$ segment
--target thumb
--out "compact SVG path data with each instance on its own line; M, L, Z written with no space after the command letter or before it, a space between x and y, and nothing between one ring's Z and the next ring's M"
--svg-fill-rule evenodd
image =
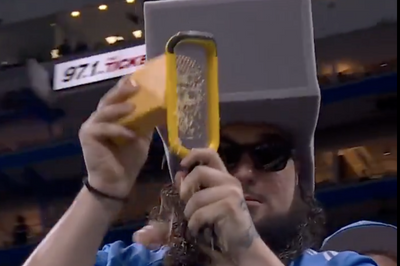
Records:
M150 249L156 249L160 247L165 244L166 244L166 240L168 237L168 231L165 231L164 227L166 227L160 223L155 223L157 224L149 224L133 234L133 242L141 244Z

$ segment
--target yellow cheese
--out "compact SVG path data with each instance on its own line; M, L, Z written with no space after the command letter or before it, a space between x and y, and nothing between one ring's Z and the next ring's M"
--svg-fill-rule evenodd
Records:
M164 55L149 61L141 68L135 72L130 76L129 80L137 84L139 89L128 101L136 107L133 113L123 118L119 122L120 124L134 131L138 136L148 136L154 131L155 127L166 123L166 104L165 100L166 84L166 60Z

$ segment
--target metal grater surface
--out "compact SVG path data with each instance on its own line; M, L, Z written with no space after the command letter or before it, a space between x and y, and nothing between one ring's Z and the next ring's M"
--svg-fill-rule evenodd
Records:
M188 149L197 148L208 147L208 128L207 121L209 116L207 108L207 63L206 52L202 46L187 43L182 43L177 46L175 50L177 57L177 83L178 105L177 116L178 114L179 138L182 145ZM216 250L216 237L212 227L206 227L201 229L201 233L197 241L209 246L212 250Z
M177 117L178 115L179 137L182 145L189 149L195 148L208 147L208 133L207 120L208 116L207 107L207 93L206 66L207 60L204 48L197 45L186 43L176 46L177 64L177 84L178 104Z

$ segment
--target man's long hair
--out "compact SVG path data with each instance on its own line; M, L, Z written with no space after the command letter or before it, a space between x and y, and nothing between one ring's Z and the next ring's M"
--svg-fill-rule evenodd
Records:
M322 238L325 232L325 217L322 209L312 195L307 195L301 187L298 187L291 212L283 217L270 218L261 224L256 226L261 238L282 261L286 265L303 254L308 249L318 249L322 242ZM160 205L154 208L150 214L149 219L153 221L165 222L170 224L170 234L166 244L170 248L165 259L165 266L197 266L210 265L212 259L199 246L200 240L193 237L188 233L187 222L188 222L183 213L185 205L180 199L178 191L173 184L169 184L162 189L160 197Z

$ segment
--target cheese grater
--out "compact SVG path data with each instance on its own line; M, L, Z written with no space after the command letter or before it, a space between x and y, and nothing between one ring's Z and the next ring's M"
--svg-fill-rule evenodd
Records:
M169 146L170 150L181 158L185 157L192 148L207 148L218 149L220 136L219 119L218 67L217 62L217 53L216 42L211 34L193 31L188 32L181 32L173 36L168 42L166 46L166 91L167 123Z
M192 148L205 148L218 149L220 137L219 118L218 64L216 43L212 35L202 32L191 31L187 32L180 32L170 38L166 45L164 54L149 61L140 69L133 73L127 80L127 85L131 86L134 81L141 89L127 101L137 106L134 112L119 120L120 124L133 130L139 135L146 136L150 134L156 126L167 124L168 140L168 150L177 157L181 159L188 155ZM213 247L215 241L212 237L214 231L207 228L201 235L206 236L207 242ZM116 144L123 145L123 140L115 139ZM171 176L172 183L175 176ZM169 195L173 197L178 195Z
M166 69L167 75L166 95L167 115L167 123L169 146L170 151L182 159L194 148L209 148L217 150L219 145L220 135L218 77L217 50L216 43L211 34L193 31L188 32L181 32L173 36L166 45L166 61L167 65ZM216 235L213 229L207 226L201 229L198 240L203 244L210 245L212 250L218 250ZM198 162L197 164L192 166L189 172L202 163ZM186 224L180 226L186 227Z
M148 61L143 67L132 74L125 82L127 86L131 86L135 82L141 89L126 101L136 106L135 111L120 120L120 124L133 130L139 135L144 136L151 134L155 127L162 125L166 122L168 134L170 151L181 158L185 157L192 148L208 147L217 150L219 145L219 110L218 71L216 45L212 35L205 33L191 31L189 32L181 32L175 35L167 42L165 54ZM123 140L115 139L116 144L123 144Z

